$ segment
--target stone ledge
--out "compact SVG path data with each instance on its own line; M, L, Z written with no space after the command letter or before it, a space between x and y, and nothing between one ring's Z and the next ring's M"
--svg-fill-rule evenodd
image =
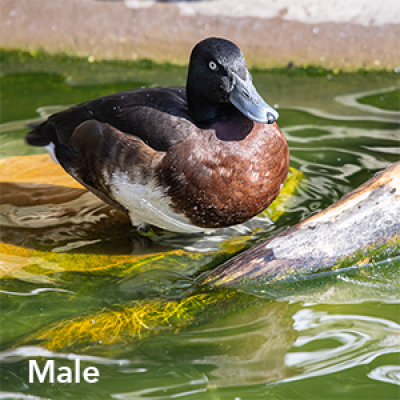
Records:
M338 0L322 8L319 0L281 0L278 5L270 1L267 9L261 0L248 0L245 9L241 0L230 0L230 7L226 6L227 0L170 2L160 2L148 0L103 1L95 0L1 0L1 13L0 27L1 47L33 50L42 49L51 53L61 52L98 59L150 59L160 62L186 64L191 49L195 43L207 36L219 36L231 39L241 47L250 66L265 68L286 66L290 62L299 66L310 65L351 70L359 68L390 69L400 66L400 24L393 23L400 14L400 3L396 0L386 0L377 7L375 0L347 0L347 12L339 11L344 0Z

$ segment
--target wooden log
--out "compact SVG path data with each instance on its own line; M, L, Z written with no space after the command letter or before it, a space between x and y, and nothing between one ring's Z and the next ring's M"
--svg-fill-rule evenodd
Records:
M397 243L400 238L400 162L391 165L323 211L242 253L217 268L202 280L201 285L224 287L239 287L255 285L263 285L290 277L310 276L322 271L328 271L338 266L341 260L371 246L380 246L390 241Z

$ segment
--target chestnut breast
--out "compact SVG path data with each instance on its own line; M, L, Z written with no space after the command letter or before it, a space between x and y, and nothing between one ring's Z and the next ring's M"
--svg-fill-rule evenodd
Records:
M183 142L169 149L159 166L156 173L159 183L167 193L175 210L183 213L193 224L207 228L216 228L244 222L256 215L269 206L279 193L287 175L289 163L289 152L286 139L276 124L263 124L247 120L251 124L248 130L243 126L237 125L235 129L231 123L224 124L220 122L205 129L201 129Z

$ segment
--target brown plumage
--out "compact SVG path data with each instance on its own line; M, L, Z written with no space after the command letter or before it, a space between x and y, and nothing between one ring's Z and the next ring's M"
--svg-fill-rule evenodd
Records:
M289 160L289 154L286 140L276 124L268 125L254 122L253 130L241 141L221 141L217 136L215 130L209 129L187 139L182 143L169 150L161 162L157 170L157 177L160 184L167 187L167 192L175 210L182 210L187 218L195 225L210 228L217 228L242 223L256 215L268 207L277 196L287 175Z

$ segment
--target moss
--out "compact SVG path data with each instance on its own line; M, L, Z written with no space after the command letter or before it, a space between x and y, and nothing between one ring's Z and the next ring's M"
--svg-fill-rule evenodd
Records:
M51 54L39 49L34 51L14 50L4 49L0 48L0 63L3 64L2 73L9 73L7 66L19 64L23 65L27 68L42 65L46 65L46 72L57 64L62 64L67 70L71 66L85 65L86 68L95 69L108 66L117 67L124 69L128 69L132 68L142 70L159 70L182 69L186 70L187 67L184 67L166 62L167 63L159 63L149 59L133 60L101 60L90 57L83 57L61 53Z
M29 336L27 340L44 341L47 348L56 351L62 349L74 347L84 348L94 344L99 344L105 346L125 343L135 339L140 340L151 334L165 332L175 333L195 320L200 321L205 319L206 310L213 312L213 306L226 304L234 297L234 292L221 291L214 293L199 293L183 299L169 301L165 300L146 300L134 302L113 310L104 310L95 314L62 321Z
M118 60L96 59L92 56L79 56L63 52L53 53L49 53L39 48L35 50L27 51L20 49L13 50L0 48L0 63L19 63L26 64L38 62L42 62L79 63L116 66L132 68L136 68L144 70L161 69L173 69L178 68L186 71L188 65L178 65L167 62L161 63L150 59L130 60ZM391 75L397 74L394 70L363 68L359 68L355 71L349 72L338 68L328 69L321 66L304 64L299 66L289 63L286 67L262 68L253 65L250 70L255 73L260 72L267 72L279 75L308 76L325 76L329 74L335 75L351 73L366 75L370 74Z
M343 270L349 268L359 267L361 269L372 266L374 266L380 262L400 255L400 236L396 236L384 243L380 243L364 247L365 248L360 249L351 255L343 258L339 258L334 264L332 268L334 270Z
M331 69L316 65L308 65L306 64L298 66L290 63L286 67L264 68L253 66L251 69L252 72L266 72L273 73L278 75L301 76L314 76L316 77L321 76L347 74L354 74L354 73L362 75L374 74L387 75L398 75L398 73L392 69L388 70L383 68L380 69L362 68L346 70L338 68Z
M294 264L286 263L269 275L267 270L255 278L251 277L244 277L239 281L228 285L231 287L240 288L253 293L267 293L270 295L273 293L279 294L297 291L301 289L300 282L306 282L306 290L310 289L310 280L312 280L318 285L323 285L327 281L335 280L338 274L345 274L349 273L358 275L373 274L375 268L379 268L380 263L384 263L396 258L400 257L400 236L396 236L391 239L383 243L377 243L360 249L348 256L339 258L337 260L324 265L316 264L311 260L305 260L300 264ZM214 286L222 286L232 280L233 277L228 274L215 282L210 282Z

